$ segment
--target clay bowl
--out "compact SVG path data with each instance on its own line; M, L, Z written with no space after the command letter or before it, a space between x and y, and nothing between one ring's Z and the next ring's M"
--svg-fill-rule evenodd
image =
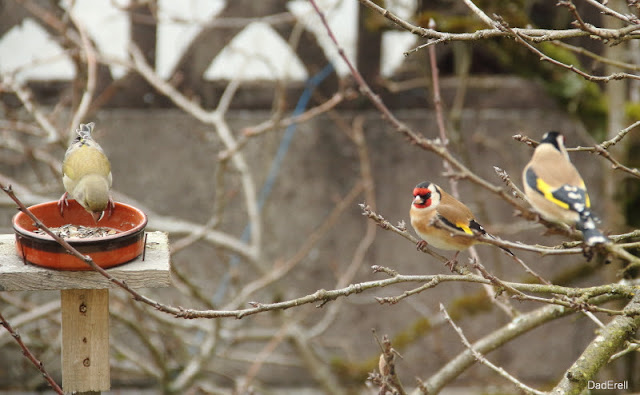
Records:
M142 254L144 247L144 230L147 223L147 217L141 210L125 204L116 202L115 207L110 217L107 212L102 219L96 224L90 214L83 209L75 200L68 200L69 205L64 208L64 216L61 216L57 201L47 202L29 207L30 211L48 227L60 227L68 224L91 227L106 227L115 229L117 233L105 236L85 238L72 237L64 239L84 255L89 255L97 265L103 268L109 268L132 260ZM49 235L34 233L37 228L31 219L24 212L20 212L13 217L13 225L16 235L16 250L25 262L48 268L60 270L93 270L85 262L70 254Z

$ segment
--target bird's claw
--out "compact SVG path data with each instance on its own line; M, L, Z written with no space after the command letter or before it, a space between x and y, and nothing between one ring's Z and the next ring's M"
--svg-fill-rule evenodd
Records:
M69 205L68 202L67 198L68 194L69 193L65 192L58 201L57 204L60 210L60 214L62 217L64 216L63 211L64 211L64 207Z
M107 208L108 214L107 212L108 217L111 217L112 214L115 209L115 203L111 197L109 197Z
M582 252L587 262L590 262L594 255L594 247L592 246L590 246L585 243L582 248Z
M455 270L458 263L457 259L453 258L445 262L445 266L450 269L450 271L455 273L457 271Z
M418 251L422 251L424 247L426 247L428 243L425 241L423 240L421 240L417 242L416 246Z

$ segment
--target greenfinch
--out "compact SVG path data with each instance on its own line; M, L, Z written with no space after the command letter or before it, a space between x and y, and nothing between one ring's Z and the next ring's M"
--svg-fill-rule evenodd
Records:
M62 215L64 205L68 205L67 196L74 198L94 219L96 223L103 217L105 211L109 209L109 215L115 206L110 195L112 183L112 178L110 162L100 145L91 137L95 124L92 122L87 124L80 124L80 129L76 129L77 135L65 153L62 167L63 177L63 183L66 191L58 202Z

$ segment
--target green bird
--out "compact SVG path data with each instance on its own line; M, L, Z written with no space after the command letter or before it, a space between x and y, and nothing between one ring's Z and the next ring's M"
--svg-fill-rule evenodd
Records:
M62 167L63 177L63 183L66 190L58 203L62 215L64 206L68 205L67 196L74 198L85 210L91 214L96 223L103 217L105 211L109 209L109 216L115 206L110 194L112 183L112 176L110 162L100 145L90 136L96 124L92 122L87 124L80 124L80 129L76 129L77 136L67 150L65 154Z

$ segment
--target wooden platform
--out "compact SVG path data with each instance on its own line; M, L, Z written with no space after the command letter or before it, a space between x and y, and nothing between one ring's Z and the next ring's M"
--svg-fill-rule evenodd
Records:
M15 239L15 234L0 234L0 291L43 290L88 289L100 289L117 287L96 271L60 271L43 268L29 264L24 264L21 258L16 254ZM132 288L147 288L166 287L170 285L170 265L168 239L167 233L161 232L148 232L144 262L140 257L128 263L109 269L108 272L118 279L123 280Z

